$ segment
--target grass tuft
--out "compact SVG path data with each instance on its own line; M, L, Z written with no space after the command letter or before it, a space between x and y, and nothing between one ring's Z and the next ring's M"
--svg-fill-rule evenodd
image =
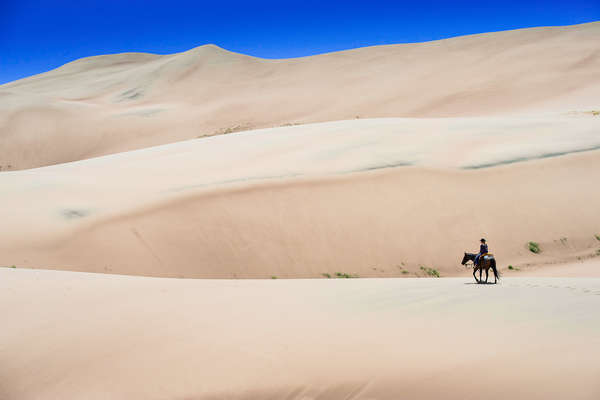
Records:
M423 266L420 266L420 268L423 272L429 276L439 278L440 276L439 272L436 270L435 269Z
M340 272L336 272L336 277L339 278L347 279L354 278L358 278L358 275L353 275L345 273Z
M326 278L331 278L331 275L328 273L323 273L322 276Z
M531 241L529 242L528 243L528 250L536 254L540 253L541 250L539 244L536 242Z
M596 234L594 235L597 240L600 241L600 234Z

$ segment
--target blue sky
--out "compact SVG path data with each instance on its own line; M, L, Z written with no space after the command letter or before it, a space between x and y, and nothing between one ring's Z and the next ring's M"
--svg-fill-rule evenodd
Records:
M214 43L229 50L266 58L288 58L372 45L424 41L468 34L536 26L567 25L600 20L600 0L540 1L536 0L504 1L379 1L375 0L330 2L324 1L200 1L106 0L100 1L78 0L0 0L0 84L55 68L74 59L94 55L133 51L165 54L182 51L207 43Z

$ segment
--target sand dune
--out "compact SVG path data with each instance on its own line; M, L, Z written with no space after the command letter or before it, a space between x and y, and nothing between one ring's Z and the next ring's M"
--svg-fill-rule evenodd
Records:
M177 55L123 54L79 59L54 71L0 86L0 264L0 301L0 399L429 399L434 398L543 399L598 399L600 327L600 212L600 103L600 22L567 27L539 28L469 36L427 43L374 47L290 60L262 60L206 45ZM503 274L500 285L477 285L460 262L463 251L476 251L480 236L487 237ZM403 277L408 279L324 279L338 274L365 277ZM322 279L170 279L165 278L318 278ZM539 242L540 254L528 250L528 241ZM435 271L448 279L423 279Z
M600 94L600 54L597 43L600 35L600 22L564 27L534 28L461 37L425 43L379 46L288 60L266 60L229 52L212 45L202 46L183 53L170 55L134 54L105 55L78 60L52 71L0 86L0 168L13 170L49 165L233 131L290 124L378 117L435 117L501 115L519 113L557 113L598 110Z
M5 191L0 201L4 229L0 232L1 265L176 277L314 277L341 272L369 276L421 276L421 266L436 268L445 276L466 273L459 265L462 250L476 250L479 236L488 236L503 268L510 264L539 264L594 256L600 244L595 238L600 221L595 205L600 199L600 192L592 182L600 180L598 127L600 119L589 116L566 116L558 118L484 118L355 120L245 132L189 141L77 162L0 175L0 185ZM540 242L544 251L537 255L527 251L527 241Z
M259 280L179 280L0 268L0 313L4 323L0 335L0 398L7 399L253 399L391 399L471 398L504 399L597 399L600 395L598 351L600 323L596 313L600 304L600 280L591 278L507 278L502 285L474 285L467 279Z

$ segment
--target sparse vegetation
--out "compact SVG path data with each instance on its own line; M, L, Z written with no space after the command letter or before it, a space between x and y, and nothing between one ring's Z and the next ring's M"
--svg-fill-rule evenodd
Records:
M331 275L328 273L323 273L322 276L326 278L331 278Z
M277 279L277 276L271 276L271 279Z
M214 135L220 135L233 133L247 130L251 129L251 126L247 124L241 124L237 125L232 126L219 129L212 134Z
M594 235L597 240L600 241L600 235L598 234L596 234Z
M401 274L409 274L409 271L408 271L404 269L404 264L405 266L404 262L401 262L401 265L396 265L396 267L400 270Z
M531 241L529 242L528 243L528 248L531 252L536 254L540 253L541 250L539 244L536 242Z
M567 245L567 240L569 240L565 237L564 237L560 238L560 240L561 244L566 245Z
M508 268L510 270L519 271L520 269L521 268L515 267L514 267L511 265L509 265Z
M339 278L347 279L352 278L358 278L358 275L353 275L345 273L340 272L336 272L336 277Z
M591 113L594 116L599 116L600 114L600 110L592 110Z
M420 266L420 268L426 275L439 278L440 276L439 272L436 270L435 269L424 266Z

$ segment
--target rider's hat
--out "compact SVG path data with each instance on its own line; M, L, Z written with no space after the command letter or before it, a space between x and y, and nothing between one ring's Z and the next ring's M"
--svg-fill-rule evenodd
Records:
M486 242L486 239L485 238L481 238L480 241L482 242Z

